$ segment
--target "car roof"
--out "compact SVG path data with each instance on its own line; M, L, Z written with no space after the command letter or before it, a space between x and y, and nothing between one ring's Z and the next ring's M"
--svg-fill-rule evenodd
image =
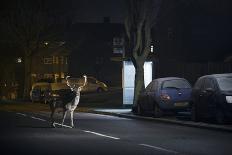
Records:
M185 80L187 79L176 77L163 77L165 78L160 78L154 79L154 81L163 82L163 81L172 80L177 80L182 79L180 80Z
M212 78L225 77L232 77L232 73L224 73L222 74L217 74L205 75L199 78L200 79L210 77L208 78Z
M66 83L51 83L51 89L54 90L66 89L70 89L69 85L68 87Z
M36 87L37 86L48 86L50 84L47 82L36 82L38 83L34 83L32 86L32 88Z

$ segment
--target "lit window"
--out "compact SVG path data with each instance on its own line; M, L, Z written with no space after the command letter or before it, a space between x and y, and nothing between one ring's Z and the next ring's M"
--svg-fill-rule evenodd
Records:
M45 57L44 60L44 64L52 64L53 62L53 61L52 57Z
M59 57L55 56L53 56L53 64L59 64Z
M153 53L154 49L152 44L151 47L151 53Z
M68 58L66 56L65 61L66 66L68 63Z

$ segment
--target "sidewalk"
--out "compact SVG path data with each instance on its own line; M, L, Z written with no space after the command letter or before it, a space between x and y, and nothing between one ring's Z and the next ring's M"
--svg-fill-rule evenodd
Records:
M224 125L220 125L207 123L201 122L195 122L191 121L188 119L181 119L174 116L170 116L159 118L149 117L134 115L131 111L131 109L111 109L97 108L95 109L91 109L87 111L89 112L99 114L109 115L116 116L120 117L133 119L150 121L162 123L166 123L180 125L192 127L207 129L213 130L222 131L232 132L232 124Z

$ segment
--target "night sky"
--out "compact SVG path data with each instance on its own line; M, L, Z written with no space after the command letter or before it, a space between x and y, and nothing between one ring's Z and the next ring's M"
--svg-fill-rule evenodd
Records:
M200 49L207 48L211 45L212 50L216 51L220 51L221 49L226 52L226 56L231 54L230 37L232 33L231 29L232 23L230 19L232 19L231 8L231 2L228 0L224 0L220 1L216 0L185 0L163 0L165 5L161 8L161 12L165 13L168 12L172 12L167 15L160 14L160 16L164 22L168 18L173 14L178 14L179 21L173 21L177 23L185 22L184 19L189 19L192 30L190 30L192 37L190 41L192 43L197 40L198 41L197 45ZM46 7L51 10L54 10L56 16L62 16L68 12L71 14L72 22L77 23L102 23L104 18L104 17L108 17L111 23L122 23L123 25L126 9L124 0L97 0L99 1L91 0L52 0L48 1L44 0L43 2ZM1 11L3 10L7 12L14 9L16 2L28 2L28 8L37 1L23 0L10 0L12 1L3 0L0 7ZM179 14L175 12L181 12L179 11L186 8L186 14L185 11ZM163 29L163 23L157 23ZM213 44L209 44L214 36ZM167 34L161 34L164 36ZM192 49L196 47L194 45ZM1 30L4 31L4 28ZM215 35L213 36L213 32Z

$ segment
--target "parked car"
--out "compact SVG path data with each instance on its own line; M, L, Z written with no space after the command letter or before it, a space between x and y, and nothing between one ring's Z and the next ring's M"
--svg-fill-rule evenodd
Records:
M34 102L42 102L47 103L48 99L48 96L51 95L55 97L59 95L56 94L66 93L64 92L69 92L71 91L69 87L68 87L66 83L52 83L41 82L33 84L32 89L30 93L31 101Z
M195 84L193 88L192 95L192 99L193 103L192 108L192 120L197 121L199 121L208 118L213 118L218 123L223 123L227 120L231 119L232 117L232 73L228 73L230 74L219 74L207 75L199 78Z
M48 88L49 90L50 84L46 82L39 82L34 84L33 83L32 88L30 92L30 98L32 102L39 102L44 100L44 93Z
M192 90L191 86L187 80L183 78L173 77L168 77L166 78L161 78L153 80L146 88L144 92L141 93L138 100L137 110L138 114L151 113L156 117L160 117L163 113L163 112L170 111L184 111L188 109L190 105L190 101L191 91Z
M96 79L97 78L87 76L87 83L83 88L82 92L96 92L100 93L101 92L108 91L108 86L104 83ZM69 80L72 84L81 85L83 84L84 80L83 78L69 78Z
M50 83L50 85L49 89L47 89L44 93L44 103L46 104L50 102L50 101L54 101L54 100L58 102L63 101L63 102L65 101L69 102L67 100L71 101L75 96L75 92L71 91L70 87L68 87L66 83Z

